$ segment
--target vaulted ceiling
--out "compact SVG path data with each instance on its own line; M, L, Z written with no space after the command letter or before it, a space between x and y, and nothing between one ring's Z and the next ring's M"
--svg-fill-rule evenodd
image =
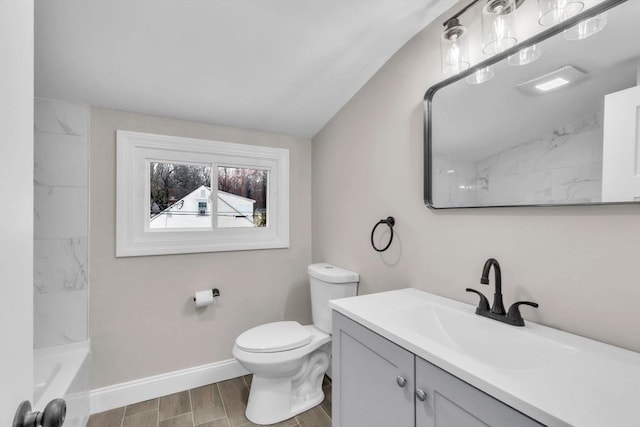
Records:
M401 46L457 1L417 0L36 0L35 95L108 108L305 137L314 136Z

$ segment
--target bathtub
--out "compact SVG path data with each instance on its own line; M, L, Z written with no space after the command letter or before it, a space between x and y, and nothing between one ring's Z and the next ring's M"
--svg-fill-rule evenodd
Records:
M89 341L38 349L34 350L34 410L43 411L48 402L56 398L64 398L67 404L67 416L63 427L84 427L89 417Z

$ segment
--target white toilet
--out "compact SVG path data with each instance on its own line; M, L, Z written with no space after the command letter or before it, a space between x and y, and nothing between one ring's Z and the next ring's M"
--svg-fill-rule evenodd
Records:
M357 295L358 274L324 263L309 265L308 270L310 279L313 325L304 326L294 321L284 321L264 324L245 331L236 340L233 350L233 355L253 376L246 412L246 416L252 423L265 425L276 423L292 417L321 403L325 397L322 388L323 377L329 366L331 354L331 311L328 304L329 300Z

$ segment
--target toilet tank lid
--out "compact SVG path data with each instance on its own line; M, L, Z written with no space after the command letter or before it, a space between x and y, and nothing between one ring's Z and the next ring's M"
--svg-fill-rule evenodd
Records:
M327 263L317 263L308 266L308 274L312 277L330 283L351 283L359 281L359 274Z

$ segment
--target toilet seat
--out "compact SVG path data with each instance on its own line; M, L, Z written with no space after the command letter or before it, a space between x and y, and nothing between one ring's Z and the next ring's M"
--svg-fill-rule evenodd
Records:
M236 346L241 350L253 353L272 353L281 352L298 348L309 344L312 340L313 336L309 329L294 321L281 321L260 325L248 330L241 334L236 340Z

